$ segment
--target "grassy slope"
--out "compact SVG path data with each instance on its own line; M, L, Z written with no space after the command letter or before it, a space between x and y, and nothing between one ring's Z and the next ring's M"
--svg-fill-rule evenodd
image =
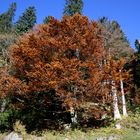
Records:
M116 136L119 138L117 139L128 140L140 140L140 114L135 114L137 115L131 115L131 117L125 118L124 117L122 121L121 119L121 124L123 128L124 129L118 130L112 127L115 125L113 123L111 127L96 129L89 130L86 132L81 131L83 130L64 131L62 133L58 132L50 132L44 131L42 134L42 135L44 138L44 140L93 140L97 138L98 137L103 137ZM29 136L32 137L34 136Z

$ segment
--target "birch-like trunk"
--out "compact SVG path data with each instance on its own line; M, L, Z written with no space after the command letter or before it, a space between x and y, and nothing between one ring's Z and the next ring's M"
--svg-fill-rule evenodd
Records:
M122 97L122 101L123 111L123 116L128 116L126 106L126 102L125 98L124 89L123 82L121 74L121 69L120 71L120 84Z
M114 120L121 119L121 116L119 110L118 104L117 91L115 84L114 80L113 82L112 80L112 89L113 103L114 116Z
M72 106L71 108L70 106L70 110L71 120L72 123L71 126L74 127L76 126L78 122L77 119L77 114Z

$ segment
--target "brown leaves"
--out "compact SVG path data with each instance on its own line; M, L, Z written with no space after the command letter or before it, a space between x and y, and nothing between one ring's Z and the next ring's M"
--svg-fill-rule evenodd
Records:
M8 68L1 68L0 73L0 85L1 83L0 90L1 92L0 97L3 98L7 96L14 95L22 95L28 92L28 86L23 83L18 79L14 77L9 75L7 69Z
M104 76L103 72L99 65L104 56L104 52L103 43L100 30L97 23L93 21L90 22L87 17L76 14L74 16L70 17L67 16L63 17L61 21L51 18L49 24L41 25L37 26L34 31L24 35L21 37L16 45L12 46L9 52L10 56L12 70L14 70L13 77L15 77L28 87L29 91L24 93L28 96L29 93L46 91L54 89L60 100L61 100L65 103L70 105L84 101L98 101L98 102L102 100L102 96L107 92L104 93L101 82ZM76 99L77 101L73 100Z

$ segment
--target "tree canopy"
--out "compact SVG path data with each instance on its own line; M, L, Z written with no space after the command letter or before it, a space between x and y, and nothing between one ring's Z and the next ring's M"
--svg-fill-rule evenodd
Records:
M66 0L66 2L63 13L64 15L68 15L71 16L77 13L82 14L83 6L83 1L81 0Z
M15 24L15 31L20 34L24 33L25 32L29 31L29 29L32 29L36 22L36 11L35 7L31 6L33 7L28 7L25 12L24 12L22 16L19 17L19 19Z
M12 3L10 6L10 7L7 12L1 14L0 17L0 32L2 32L3 33L12 31L13 25L13 19L15 14L16 8L16 3Z

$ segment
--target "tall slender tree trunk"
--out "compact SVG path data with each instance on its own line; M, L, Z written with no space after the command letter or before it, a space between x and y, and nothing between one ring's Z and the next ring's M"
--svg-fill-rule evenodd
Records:
M74 127L76 126L78 122L77 119L77 113L76 113L74 108L72 107L70 107L70 109L71 121L72 122L71 126Z
M112 80L112 89L113 103L114 116L114 120L121 119L121 116L119 110L118 104L117 91L115 84L114 80L113 82Z
M121 74L121 69L120 72L120 82L121 92L122 96L121 94L122 98L122 102L123 110L123 116L128 116L126 106L126 102L125 98L124 89L123 82Z

